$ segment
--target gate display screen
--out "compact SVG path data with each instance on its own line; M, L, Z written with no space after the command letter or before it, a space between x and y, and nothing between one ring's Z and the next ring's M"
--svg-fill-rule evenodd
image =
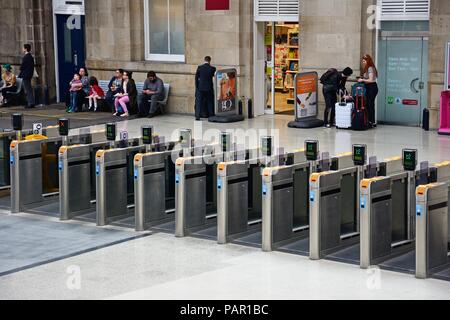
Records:
M310 161L317 161L319 157L318 158L319 148L319 142L317 141L309 140L305 142L306 156L307 160Z
M59 132L60 136L68 136L69 134L69 119L59 119L58 124L59 122Z
M403 152L403 166L405 171L415 171L417 166L417 150L413 149L404 149Z
M151 126L143 126L142 129L142 134L143 144L146 145L151 145L153 142L153 127Z
M229 133L223 133L221 134L222 152L228 152L230 151L231 143L231 134Z
M109 123L107 124L106 125L106 136L108 141L115 141L116 139L116 134L117 136L116 129L116 124L114 123Z
M267 156L268 157L272 156L273 144L273 138L271 137L262 137L262 145L261 147L263 156Z
M366 164L367 154L367 149L366 145L353 145L353 159L354 165L358 166L362 166Z

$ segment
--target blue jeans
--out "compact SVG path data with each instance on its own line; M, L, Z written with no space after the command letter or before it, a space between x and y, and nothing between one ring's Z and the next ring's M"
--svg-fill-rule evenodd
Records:
M75 112L77 109L77 92L70 92L70 105L69 112Z

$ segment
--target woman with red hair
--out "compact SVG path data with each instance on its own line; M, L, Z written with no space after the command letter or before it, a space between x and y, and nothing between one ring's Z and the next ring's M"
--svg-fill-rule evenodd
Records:
M379 91L377 83L378 72L376 67L371 56L367 54L362 57L362 67L363 73L362 78L358 79L359 83L363 83L365 86L366 107L368 111L369 123L370 127L376 127L375 114L375 100L377 96Z

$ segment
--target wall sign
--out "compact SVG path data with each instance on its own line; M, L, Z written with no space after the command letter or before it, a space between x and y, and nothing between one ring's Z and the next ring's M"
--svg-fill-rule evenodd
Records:
M215 10L229 10L230 8L230 1L228 0L206 0L205 2L206 6L206 10L210 11Z
M295 101L296 109L296 120L317 116L318 98L318 76L317 72L308 72L306 73L300 73L296 75L295 80L295 93L296 103Z
M237 70L235 69L217 70L216 77L216 91L217 95L216 104L216 115L237 114Z

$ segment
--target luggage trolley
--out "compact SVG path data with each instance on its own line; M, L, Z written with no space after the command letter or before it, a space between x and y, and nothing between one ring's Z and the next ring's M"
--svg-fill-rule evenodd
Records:
M401 157L391 158L381 163L375 162L365 166L364 150L365 146L355 145L353 149L353 166L341 170L313 173L310 178L310 230L309 255L311 260L317 260L325 258L333 260L355 264L359 264L360 218L358 191L361 179L368 177L390 174L401 170Z
M415 273L417 278L421 279L425 279L429 277L450 281L450 247L448 206L449 196L449 187L448 183L436 183L434 184L422 185L417 188L416 229L416 249L415 260L416 268Z

